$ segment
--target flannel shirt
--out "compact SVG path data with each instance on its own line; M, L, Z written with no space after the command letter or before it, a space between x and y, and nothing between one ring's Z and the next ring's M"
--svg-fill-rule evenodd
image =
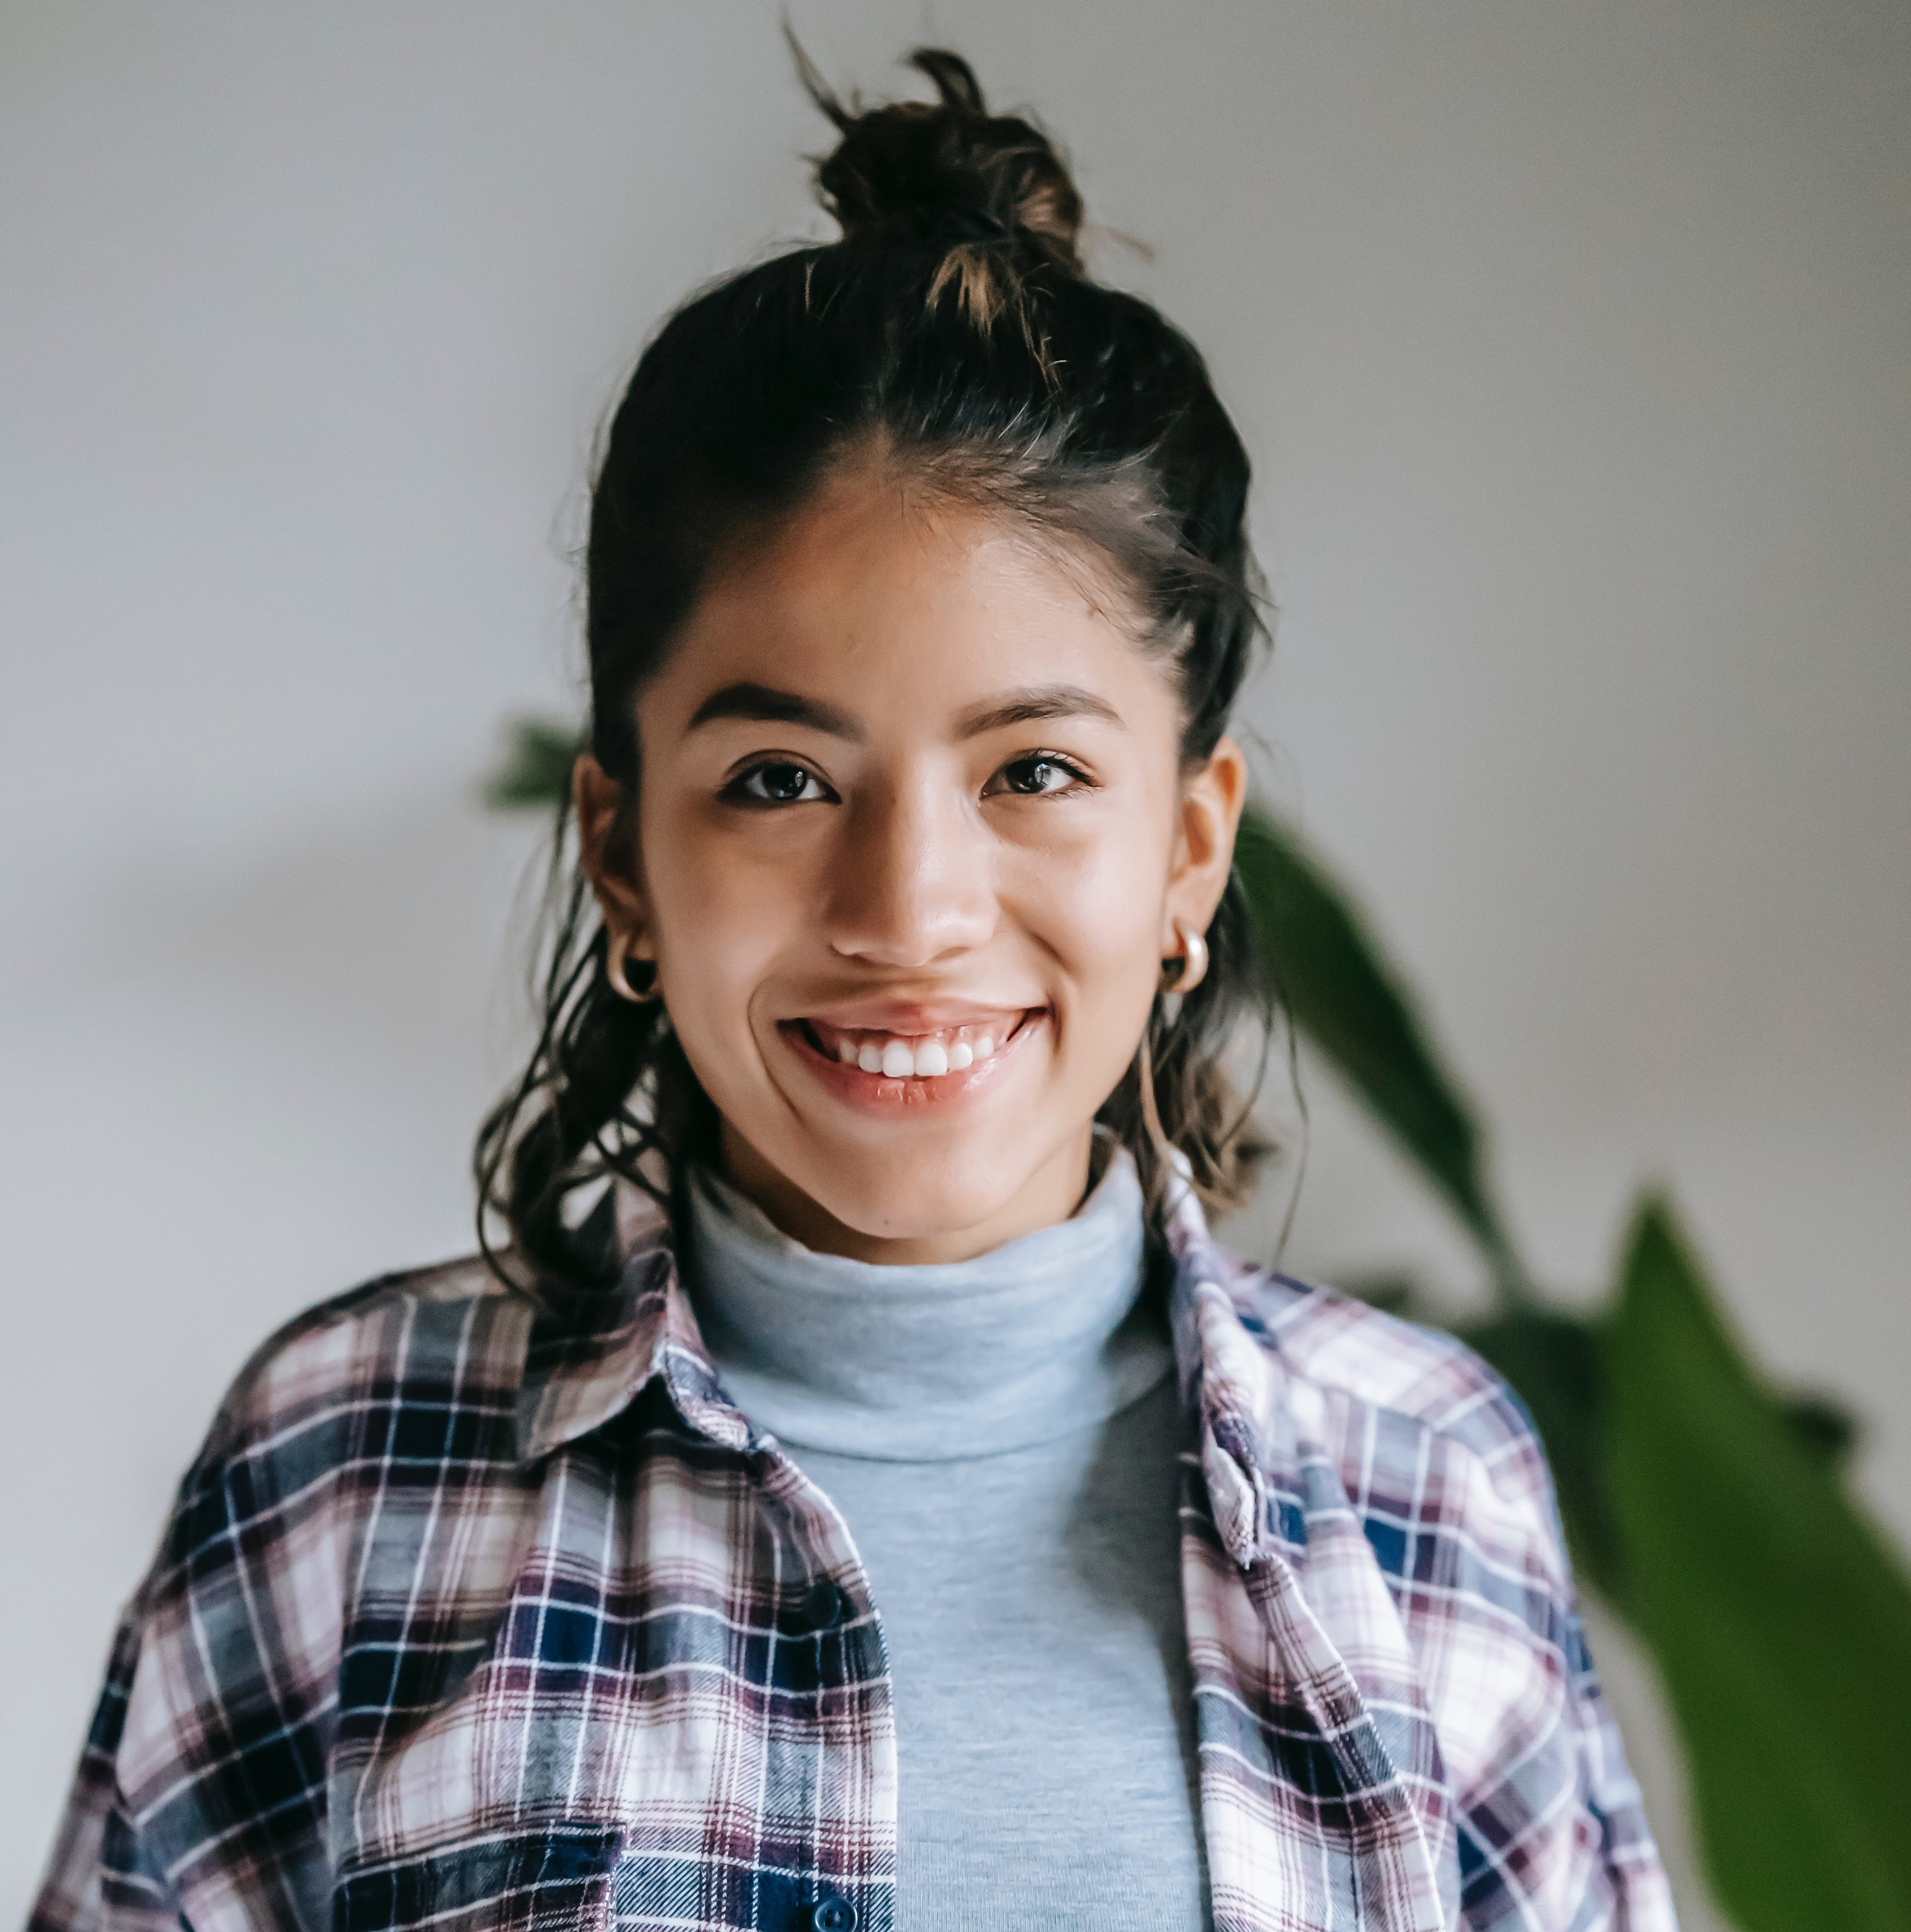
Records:
M181 1491L157 1558L123 1619L33 1932L375 1932L429 1924L439 1932L893 1932L897 1741L879 1618L847 1528L825 1496L727 1400L700 1341L660 1217L627 1226L621 1287L572 1306L535 1306L471 1261L376 1281L295 1320L241 1372ZM1171 1216L1170 1311L1192 1450L1185 1461L1182 1568L1197 1714L1201 1810L1215 1932L1672 1932L1666 1881L1583 1641L1546 1466L1523 1410L1463 1346L1226 1257L1188 1200ZM1082 1804L1096 1802L1095 1766L1083 1765Z

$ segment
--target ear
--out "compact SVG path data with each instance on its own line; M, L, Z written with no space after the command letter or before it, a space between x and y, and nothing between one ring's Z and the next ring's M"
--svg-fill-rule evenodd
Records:
M586 752L577 757L572 772L573 805L580 836L581 864L591 883L606 928L625 936L631 958L652 960L655 952L650 941L648 905L642 882L639 849L625 788L610 777L592 754Z
M1245 802L1248 779L1247 760L1232 738L1223 736L1204 765L1182 782L1176 838L1164 898L1161 957L1175 957L1181 946L1173 926L1177 920L1197 932L1206 932L1226 888L1232 866L1236 832Z

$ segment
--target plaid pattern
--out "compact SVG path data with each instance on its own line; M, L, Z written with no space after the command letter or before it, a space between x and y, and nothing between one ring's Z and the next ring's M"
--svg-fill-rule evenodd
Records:
M375 1932L428 1924L441 1932L893 1932L897 1741L876 1612L844 1528L825 1498L727 1402L701 1345L660 1222L634 1222L621 1290L579 1310L540 1311L469 1262L377 1282L295 1321L243 1372L185 1483L160 1554L122 1625L33 1932ZM1543 1457L1517 1402L1460 1344L1228 1259L1189 1203L1173 1219L1171 1307L1182 1390L1202 1424L1183 1500L1183 1571L1201 1755L1201 1799L1216 1932L1671 1932L1673 1916L1655 1850L1582 1641Z

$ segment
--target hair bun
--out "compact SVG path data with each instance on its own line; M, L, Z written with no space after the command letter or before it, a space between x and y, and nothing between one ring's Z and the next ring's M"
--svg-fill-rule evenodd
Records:
M936 87L938 102L900 101L865 110L843 105L798 49L804 82L816 102L840 131L841 142L818 167L817 184L823 203L840 223L846 241L885 235L921 242L1026 244L1073 274L1083 272L1077 242L1083 216L1081 198L1053 142L1036 125L1019 116L990 115L973 71L963 58L945 49L921 48L908 61Z

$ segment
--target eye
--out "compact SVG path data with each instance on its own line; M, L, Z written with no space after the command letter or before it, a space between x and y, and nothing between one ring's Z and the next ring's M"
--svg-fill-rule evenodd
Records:
M1053 795L1085 786L1089 782L1082 772L1071 763L1053 754L1034 752L1006 764L985 788L985 795L1006 793L1029 796Z
M744 802L779 806L809 802L828 802L833 796L827 786L806 767L790 760L779 759L764 761L739 774L726 789L725 795Z

